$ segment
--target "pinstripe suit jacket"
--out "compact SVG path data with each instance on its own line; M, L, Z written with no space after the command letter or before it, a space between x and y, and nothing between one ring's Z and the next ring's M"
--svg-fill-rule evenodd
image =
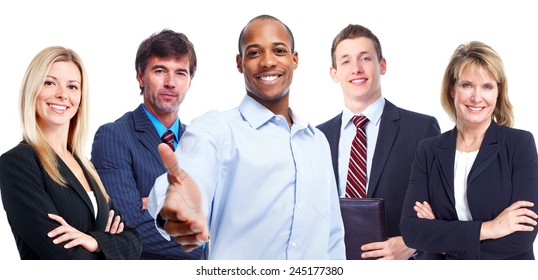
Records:
M158 152L157 147L162 141L151 121L147 116L141 103L133 112L128 112L114 122L102 125L97 131L95 135L91 153L91 159L101 178L107 191L117 206L124 214L127 221L140 232L143 244L142 258L161 259L200 259L201 248L189 253L184 252L181 247L174 239L168 241L157 231L154 220L146 209L142 210L141 198L147 197L157 177L167 172ZM185 125L181 124L180 137L185 129Z
M57 156L60 172L67 182L67 186L63 187L54 182L44 170L34 149L22 141L19 145L2 155L0 159L0 186L3 205L17 245L21 259L138 259L141 252L141 241L138 232L132 228L122 219L125 224L124 232L117 234L104 233L110 209L121 215L111 202L107 203L95 182L82 166L85 175L96 197L98 208L97 218L95 218L94 209L88 195L78 180L63 161ZM94 237L97 241L101 249L101 253L91 253L80 246L69 249L62 248L65 243L59 244L53 244L52 239L47 236L48 232L59 226L57 222L48 218L47 213L58 214L71 226Z

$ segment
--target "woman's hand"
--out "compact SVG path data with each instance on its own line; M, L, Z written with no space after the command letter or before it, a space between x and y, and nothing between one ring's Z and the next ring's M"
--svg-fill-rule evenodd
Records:
M537 224L536 220L538 216L534 211L527 208L529 207L533 207L534 203L527 201L517 201L505 209L493 220L482 223L480 234L480 240L495 239L503 237L518 231L533 231Z
M416 211L417 215L418 218L425 219L435 219L435 216L431 207L428 202L424 201L423 203L417 201L415 204L414 209Z
M124 224L125 223L121 222L121 218L119 215L114 217L114 210L110 210L108 219L107 224L105 228L105 232L109 232L112 234L118 234L122 232L123 232L124 228Z
M81 246L90 252L96 252L99 248L97 241L91 236L82 232L71 226L60 216L53 214L48 214L49 218L60 223L60 226L51 231L47 234L49 238L51 238L54 244L59 244L64 242L68 242L64 246L65 249L69 249L77 246Z

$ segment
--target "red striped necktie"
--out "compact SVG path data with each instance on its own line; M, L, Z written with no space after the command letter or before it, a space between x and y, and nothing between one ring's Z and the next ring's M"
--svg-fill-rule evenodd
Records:
M175 151L174 142L175 137L174 134L171 130L167 130L163 135L161 138L164 144L165 143L173 150L171 151Z
M352 142L350 156L349 167L348 171L345 196L352 198L366 198L366 184L367 180L366 175L366 162L367 150L365 126L368 120L365 116L354 116L352 120L358 130Z

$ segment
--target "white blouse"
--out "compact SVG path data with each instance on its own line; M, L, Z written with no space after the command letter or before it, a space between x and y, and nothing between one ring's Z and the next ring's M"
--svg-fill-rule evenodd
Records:
M472 216L469 207L467 197L467 181L468 175L475 160L478 153L478 151L468 152L463 152L456 150L455 160L454 167L454 186L455 206L459 220L464 221L468 221L472 220Z
M87 192L90 199L92 203L94 210L95 218L97 218L98 211L96 198L93 192L94 191L90 191L88 192Z

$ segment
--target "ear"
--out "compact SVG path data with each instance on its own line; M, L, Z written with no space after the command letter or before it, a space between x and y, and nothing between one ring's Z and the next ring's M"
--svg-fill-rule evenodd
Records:
M386 59L383 57L380 62L381 74L382 75L384 75L386 72L387 65L386 63Z
M337 75L337 69L333 67L330 67L330 75L332 79L335 83L338 83L339 81Z
M294 70L297 69L299 61L298 52L296 51L294 51L293 55L292 53L293 64L293 68Z
M236 57L236 64L237 70L241 73L243 73L242 59L241 55L237 54Z
M137 78L140 88L143 88L144 86L143 75L139 72L137 70Z

